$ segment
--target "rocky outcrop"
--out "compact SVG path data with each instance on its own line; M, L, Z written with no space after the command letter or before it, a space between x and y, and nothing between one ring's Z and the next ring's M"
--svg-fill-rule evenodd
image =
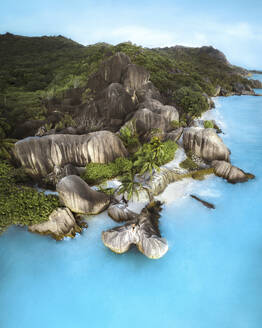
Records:
M150 80L149 82L145 83L140 89L136 91L136 95L138 99L139 102L141 103L147 100L148 99L155 99L161 101L162 101L162 98L159 91L153 84Z
M135 124L136 130L138 134L138 135L142 135L152 130L153 129L159 129L162 131L166 131L168 127L168 123L166 119L159 114L155 113L150 110L146 108L145 108L137 110L132 119L132 120Z
M225 161L214 161L213 160L212 165L214 169L214 172L216 175L225 179L229 182L232 183L245 182L249 180L254 178L254 175L247 173Z
M155 196L158 195L163 192L170 183L174 182L177 178L177 174L176 170L172 170L164 167L161 167L159 171L154 173L147 185L150 193Z
M251 80L249 80L253 88L260 89L262 89L262 82L259 80L249 79Z
M105 210L109 205L110 201L110 197L103 193L95 191L87 185L85 181L80 178L81 177L74 175L63 177L57 185L57 191L59 195L59 198L62 204L69 208L72 212L80 214L97 214Z
M146 108L152 111L153 112L158 114L165 118L167 121L167 122L171 123L171 121L179 121L179 114L177 110L174 106L164 105L159 101L155 99L146 99L144 102L140 103L139 108L141 109Z
M238 95L254 95L255 93L252 88L251 86L247 85L244 84L239 82L235 82L233 85L233 92Z
M144 67L133 64L129 64L126 69L125 73L123 74L122 81L123 85L127 91L131 93L134 91L141 89L149 80L150 75L146 70Z
M184 129L183 138L183 146L186 151L192 151L196 155L202 158L206 161L221 160L229 161L230 151L223 142L221 138L217 135L214 129L190 128Z
M138 215L127 208L127 204L122 202L118 203L114 203L109 206L108 210L108 214L114 221L118 222L122 222L131 221L135 219L137 219Z
M79 175L78 171L72 164L68 164L62 168L60 167L55 166L53 172L49 173L45 178L45 182L53 186L57 186L55 185L63 178L70 175Z
M170 140L175 142L179 140L183 133L183 128L181 127L179 128L178 128L168 133L167 132L164 139L166 140Z
M121 254L129 250L129 249L132 244L136 245L140 252L149 258L154 259L158 259L162 257L168 250L168 246L166 240L161 237L158 227L159 212L161 208L159 201L158 203L149 205L143 209L140 215L133 213L134 219L129 222L123 226L114 228L107 231L102 232L102 239L106 247L112 250L113 252ZM123 212L123 217L125 215Z
M17 142L14 148L15 155L22 165L31 175L36 176L44 177L51 172L53 172L55 167L63 167L68 164L72 164L76 166L84 166L88 163L92 162L99 163L107 163L113 161L118 157L123 157L127 155L127 152L121 140L113 133L106 131L100 131L84 135L52 135L41 137L30 137Z
M44 235L50 235L57 240L61 240L65 237L74 237L76 233L81 233L82 229L76 222L75 218L71 212L68 208L58 208L52 212L49 217L48 221L39 224L35 224L28 227L28 230L32 232L37 233Z
M121 83L121 80L123 75L126 70L128 65L132 63L131 62L130 58L124 53L120 52L118 53L117 53L113 56L102 63L97 73L96 73L89 79L88 84L88 88L97 92L99 92L105 88L112 83Z
M135 99L132 99L131 95L125 90L124 86L118 83L112 83L104 89L94 101L81 105L77 111L75 121L79 129L85 130L89 130L95 127L109 129L113 131L117 131L124 123L126 118L129 114L134 112L137 104Z

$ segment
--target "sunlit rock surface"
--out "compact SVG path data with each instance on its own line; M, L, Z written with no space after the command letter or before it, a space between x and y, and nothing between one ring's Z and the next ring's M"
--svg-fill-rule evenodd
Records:
M28 227L28 230L32 232L41 234L46 235L50 235L54 238L58 240L63 239L65 236L74 237L77 232L81 232L81 227L77 224L73 215L68 208L58 208L52 212L49 217L48 221L39 224L35 224Z
M103 193L96 191L89 187L87 183L78 176L72 175L63 178L57 185L57 193L58 191L60 201L73 212L81 214L97 214L101 212L106 209L109 205L110 201L110 197Z
M161 209L161 202L150 204L142 210L141 214L137 214L129 210L128 219L133 214L133 220L129 221L125 225L102 232L102 239L105 245L114 252L120 254L128 251L132 244L136 245L140 252L149 258L154 259L160 259L168 250L168 245L166 240L161 237L158 225L159 213ZM122 218L126 217L125 209L119 207L117 214L117 217L121 217L120 213L122 209Z
M217 135L214 129L206 128L208 129L197 128L191 127L193 128L184 129L183 136L183 145L186 151L192 151L196 155L202 158L207 161L222 160L229 161L230 151L223 142L221 138Z
M225 161L214 161L213 160L212 165L214 168L214 172L216 175L225 179L229 182L232 183L245 182L249 180L254 178L254 175L245 172L237 167L232 165L229 163Z
M84 135L52 135L41 137L30 137L17 142L14 149L15 155L22 165L31 174L35 176L45 177L48 173L53 172L55 166L58 167L63 167L67 164L72 164L76 166L84 166L88 163L92 162L97 163L107 163L113 161L118 157L123 157L127 155L127 152L121 140L114 134L108 131L99 131Z

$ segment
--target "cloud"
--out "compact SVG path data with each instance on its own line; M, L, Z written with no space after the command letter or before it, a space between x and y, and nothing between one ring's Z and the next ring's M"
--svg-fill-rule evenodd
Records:
M154 47L169 46L173 44L174 40L172 34L166 31L157 30L153 29L152 30L148 28L140 26L126 26L112 30L111 35L115 40L127 41L131 41L137 44L145 45L149 47Z

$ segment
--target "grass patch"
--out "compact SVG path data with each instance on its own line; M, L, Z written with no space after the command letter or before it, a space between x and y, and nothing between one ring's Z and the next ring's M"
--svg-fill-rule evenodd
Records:
M186 158L186 159L179 164L181 168L191 171L198 169L200 167L189 157Z
M202 169L194 171L179 175L178 173L176 181L182 180L186 178L192 178L196 180L204 180L205 176L208 175L215 173L213 168L208 168L206 169Z

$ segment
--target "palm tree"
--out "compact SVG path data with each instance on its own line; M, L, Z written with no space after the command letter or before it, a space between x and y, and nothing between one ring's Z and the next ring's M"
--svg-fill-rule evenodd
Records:
M139 182L135 181L135 174L132 170L128 172L121 178L121 183L122 183L118 189L117 188L118 194L122 194L127 193L127 199L130 200L134 194L136 195L139 200L139 192L138 192L142 187L142 186Z
M164 156L164 149L163 145L158 137L153 137L150 142L149 144L144 144L136 154L136 160L134 163L134 167L136 167L139 172L140 176L147 172L152 176L153 172L155 171L159 171L159 163L161 163L162 159Z

